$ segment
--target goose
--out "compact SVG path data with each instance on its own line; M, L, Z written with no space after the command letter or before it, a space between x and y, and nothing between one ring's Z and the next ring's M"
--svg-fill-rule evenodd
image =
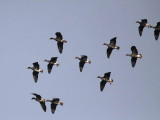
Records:
M46 112L46 105L45 104L46 100L42 98L39 94L34 93L30 93L36 97L32 97L32 100L34 100L40 103L41 106L44 112Z
M58 51L59 49L60 54L62 54L63 48L63 43L67 43L67 41L63 39L63 37L61 33L60 32L56 32L56 34L55 32L56 38L52 38L51 36L50 40L54 39L53 40L57 41Z
M54 98L51 100L46 100L46 102L51 102L51 110L52 114L54 114L56 109L57 105L59 105L63 106L64 103L59 101L61 100L58 98Z
M140 21L136 21L136 23L140 23L138 24L140 25L138 29L139 29L139 35L142 36L143 28L146 27L150 28L151 26L151 25L147 23L147 19L141 19L141 23Z
M103 77L100 76L96 77L101 79L100 85L100 89L102 92L104 88L106 83L109 82L110 84L110 86L113 81L113 79L110 79L110 76L111 72L106 72L108 73L105 73Z
M118 46L116 46L116 41L117 37L115 37L110 40L110 44L103 43L105 44L102 44L108 46L108 48L106 52L107 53L107 57L110 58L111 53L113 49L115 49L119 50L121 48Z
M151 26L151 27L155 29L154 32L155 40L159 40L158 39L160 32L160 22L157 22L157 25L155 27Z
M56 63L58 57L53 57L49 60L45 60L43 61L48 62L47 68L48 70L49 75L50 74L52 69L53 65L56 65L58 67L60 65L57 61Z
M80 60L79 65L80 72L82 72L83 68L85 63L89 63L90 65L91 61L91 60L86 59L89 58L85 55L81 55L81 58L77 57L75 57L75 59L79 59Z
M132 46L131 48L132 54L126 54L126 56L130 56L131 57L131 61L132 67L134 67L136 63L137 59L138 58L142 59L142 54L138 54L138 51L135 46Z
M33 62L33 67L29 67L27 68L33 70L33 74L32 72L35 83L38 81L38 75L40 71L42 74L43 70L41 69L40 68L40 67L38 63L39 62L35 62L34 64Z

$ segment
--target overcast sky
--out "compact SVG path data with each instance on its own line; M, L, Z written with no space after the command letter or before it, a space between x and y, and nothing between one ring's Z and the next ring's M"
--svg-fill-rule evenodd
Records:
M156 42L153 29L144 28L143 35L139 37L137 20L147 19L150 24L154 26L160 21L159 7L160 5L160 0L71 0L0 0L0 37L1 41L0 48L0 65L1 69L0 92L0 120L52 120L50 119L58 120L159 120L160 118L160 57L160 37ZM46 99L51 99L58 96L65 106L57 106L56 114L52 114L50 108L50 103L46 103L47 111L45 114L37 102L31 100L33 92L39 94ZM55 32L61 32L64 38L68 41L64 46L63 53L59 54L56 42L48 39L55 36ZM131 67L130 57L124 55L131 52L130 48L134 45L143 56L142 60L138 58L135 68ZM117 45L120 46L120 50L113 50L109 60L105 54L107 47L101 44L110 42L112 37L117 37ZM35 84L32 76L32 71L27 69L28 66L32 66L32 62L39 62L40 66L45 72L39 74L38 82ZM110 78L114 80L112 85L106 84L103 92L100 91L100 80L96 76L102 76L107 72L111 72ZM51 74L47 74L47 63L43 61L52 57L58 57L59 67L54 66ZM74 57L86 54L92 62L91 64L85 64L82 74L79 70L79 61Z

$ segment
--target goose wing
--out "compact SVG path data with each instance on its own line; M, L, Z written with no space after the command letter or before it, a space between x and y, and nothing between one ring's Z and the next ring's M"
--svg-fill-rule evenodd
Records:
M52 73L51 72L53 66L54 65L50 63L47 65L48 73Z
M155 30L154 33L155 38L157 41L160 33L160 30Z
M131 48L132 54L138 54L138 51L135 46L132 46Z
M109 47L107 49L107 56L109 59L112 52L113 49Z
M63 48L63 42L57 42L57 46L60 53L62 54Z
M34 62L36 63L33 63L33 66L38 69L39 69L39 65L38 62Z
M40 102L40 104L43 110L46 112L46 107L45 102Z
M160 26L160 22L157 22L157 26Z
M52 100L51 107L51 111L54 115L55 109L56 111L57 104L55 103L57 103L61 100L58 98L53 98Z
M53 115L56 109L57 105L57 104L51 103L51 111Z
M111 72L108 72L104 74L104 78L105 78L109 79L110 77Z
M115 46L116 44L116 37L115 37L110 40L110 44Z
M33 73L33 76L35 83L38 81L38 76L39 72L33 71L32 75Z
M88 57L85 55L81 55L81 61L86 61Z
M42 97L38 94L34 93L31 94L34 95L35 95L38 100L39 98L39 101Z
M142 19L143 24L144 23L147 23L148 22L147 19Z
M82 72L85 62L81 61L80 60L79 65L80 72Z
M50 61L51 62L56 62L58 57L52 57Z
M63 38L62 34L60 32L56 32L55 34L57 39L60 40L64 39Z
M102 80L100 83L100 89L102 92L104 88L106 83L108 83L106 81Z
M142 36L142 34L144 26L140 25L138 29L139 31L139 35Z
M131 59L131 63L132 67L134 67L136 63L137 59L138 58L132 57Z

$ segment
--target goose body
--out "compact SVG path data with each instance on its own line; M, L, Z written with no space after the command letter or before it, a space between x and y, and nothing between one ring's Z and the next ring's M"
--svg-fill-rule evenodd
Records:
M90 65L91 61L91 60L86 59L89 58L85 55L81 55L81 58L77 57L75 57L75 59L79 59L80 60L79 65L80 72L82 72L83 68L85 63L89 63Z
M50 74L53 66L56 65L58 67L60 65L57 61L57 58L59 57L53 57L49 60L45 60L43 61L48 62L47 68L48 70L49 75Z
M154 32L155 40L158 40L160 32L160 22L157 22L157 25L155 27L151 26L151 27L155 29Z
M126 54L126 56L130 56L131 57L131 61L132 67L134 67L136 63L137 59L138 58L142 59L142 54L138 54L138 51L135 46L132 46L131 49L132 53L130 54Z
M63 43L67 43L67 41L63 39L63 37L61 33L60 32L56 32L56 34L55 32L56 38L52 38L51 36L50 40L54 39L53 40L57 41L57 46L60 53L61 54L62 54L63 48Z
M33 74L32 72L35 83L38 81L38 75L41 71L42 74L43 70L41 69L40 68L40 67L38 63L39 62L35 62L34 64L33 62L33 67L29 67L27 68L33 70Z
M59 101L61 100L58 98L54 98L51 100L46 100L46 102L51 102L51 110L52 114L54 114L56 109L57 105L59 105L63 106L64 103Z
M34 93L30 93L36 97L32 97L32 100L35 100L40 103L41 106L45 113L46 111L46 105L45 104L46 100L42 98L39 94Z
M107 82L110 83L110 86L113 81L113 79L110 79L110 76L111 72L106 72L108 73L105 73L103 77L100 76L96 77L101 79L100 85L100 89L102 92Z
M141 19L141 23L140 21L136 21L136 23L140 23L138 24L140 25L138 29L140 37L141 35L142 37L142 33L145 26L146 27L150 28L151 27L150 23L149 25L147 19Z
M103 43L105 44L102 44L108 46L106 53L107 53L107 56L109 59L112 52L113 49L115 49L119 50L121 48L118 46L116 46L116 41L117 37L115 37L110 40L110 44Z

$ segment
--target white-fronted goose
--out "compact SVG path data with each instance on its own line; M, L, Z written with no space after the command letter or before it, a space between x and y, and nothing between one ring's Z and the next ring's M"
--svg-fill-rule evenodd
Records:
M48 69L48 73L52 73L51 72L53 65L56 65L58 67L60 65L57 61L56 63L58 57L53 57L49 60L45 60L43 61L48 62L47 69Z
M62 105L62 107L64 103L59 101L61 100L58 98L54 98L51 100L46 100L46 102L51 102L51 110L52 114L54 114L56 109L57 105Z
M157 22L157 25L155 27L151 26L151 27L155 29L154 32L155 40L159 40L158 39L160 32L160 22Z
M33 67L29 67L27 68L33 70L33 74L32 72L35 83L38 81L38 75L40 71L42 74L43 70L41 69L40 68L40 67L38 63L39 62L35 62L34 64L33 62Z
M113 79L110 79L110 76L111 72L106 72L108 73L105 73L103 77L99 76L96 78L100 78L102 81L100 83L100 89L102 92L104 88L106 83L109 82L110 84L110 86L113 81Z
M136 23L140 23L138 24L140 25L138 29L139 31L139 35L142 36L142 34L144 27L146 27L150 28L151 26L151 25L147 23L147 19L141 19L141 23L140 21L136 21Z
M91 60L86 59L89 58L85 55L81 55L81 58L77 57L75 57L75 59L79 59L80 60L79 65L80 72L82 72L83 68L85 63L89 63L90 65L91 61Z
M138 51L135 46L132 46L131 48L132 54L126 54L126 56L128 56L132 57L131 60L132 67L134 67L136 63L137 59L138 58L142 59L142 54L138 54Z
M67 41L63 39L63 37L61 33L60 32L56 32L56 34L55 32L56 38L52 38L51 36L50 40L54 39L53 40L57 41L57 44L59 52L62 54L63 48L63 43L67 43Z
M46 111L46 105L45 104L46 100L44 99L39 95L35 93L31 93L31 94L36 96L37 97L33 97L32 100L35 100L40 103L41 106L45 113Z
M103 43L105 44L102 44L108 46L108 48L106 52L107 54L108 59L109 58L113 49L115 49L119 50L121 48L118 46L116 46L116 41L117 37L115 37L110 40L110 44Z

